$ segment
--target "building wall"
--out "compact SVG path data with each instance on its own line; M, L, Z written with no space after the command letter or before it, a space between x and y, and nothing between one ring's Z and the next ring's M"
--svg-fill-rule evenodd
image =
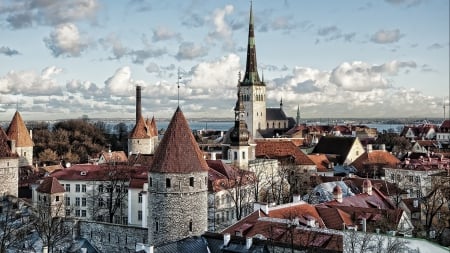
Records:
M147 239L148 229L146 228L135 226L128 226L106 223L87 221L79 220L77 224L78 228L78 236L88 240L97 248L102 252L135 252L136 244L139 243L147 243Z
M147 210L143 210L145 209L142 207L148 206L143 202L147 202L148 200L147 196L144 192L142 188L129 188L127 202L128 200L128 223L129 225L140 226L144 226L144 218L147 214Z
M33 165L32 157L33 155L33 147L17 147L16 145L16 152L19 156L19 167L31 165Z
M19 159L17 158L2 158L0 161L0 194L1 196L10 195L17 197L18 197L18 173Z
M156 246L169 242L178 240L189 236L200 235L207 230L207 190L208 176L207 172L201 172L181 174L161 173L153 173L149 172L149 189L148 193L149 213L148 223L149 231L149 244ZM193 178L194 186L190 186L190 178ZM170 180L170 188L166 184L167 180Z
M345 161L343 162L347 164L347 165L352 163L354 161L365 152L365 150L359 139L356 139L347 156Z
M284 129L288 128L288 120L267 120L266 124L267 128L274 129Z
M147 138L143 139L128 139L128 152L130 152L133 154L139 154L137 153L144 154L153 154L155 150L155 140L152 138Z
M267 124L266 121L266 86L241 86L243 97L249 97L249 100L244 99L244 104L246 115L246 119L247 127L253 137L257 137L257 129L266 129ZM261 101L257 101L257 96L262 97Z

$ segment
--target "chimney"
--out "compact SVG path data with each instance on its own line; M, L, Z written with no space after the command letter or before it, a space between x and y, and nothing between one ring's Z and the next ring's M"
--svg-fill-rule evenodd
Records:
M369 196L372 195L372 185L370 180L366 178L363 182L363 193L367 193Z
M139 86L136 86L136 123L137 123L142 114L141 111L141 86L137 85Z
M42 253L48 253L48 246L44 246L42 249Z
M338 185L336 185L333 190L333 196L334 198L338 203L342 203L343 199L343 195L341 187Z
M246 249L249 250L252 246L252 237L247 237L246 240Z
M223 235L224 246L227 247L230 241L231 237L232 236L228 233L227 233Z
M216 153L212 152L211 153L211 160L216 160Z
M256 211L260 210L266 214L267 216L269 213L269 207L268 203L258 202L254 202L254 211Z
M294 194L293 197L293 203L297 203L301 201L301 195L299 194Z
M367 144L366 148L367 152L368 153L372 152L372 144Z
M385 151L386 151L386 147L385 144L380 144L379 147L380 150Z
M363 232L366 232L367 227L367 223L366 218L363 218L362 221L362 228Z
M33 136L32 134L32 130L30 128L29 133L31 140Z

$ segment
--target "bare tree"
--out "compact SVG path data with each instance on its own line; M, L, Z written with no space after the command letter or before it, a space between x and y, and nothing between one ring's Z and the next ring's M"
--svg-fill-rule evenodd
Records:
M18 199L11 197L7 197L2 199L0 205L0 253L4 253L9 248L14 245L20 244L24 240L25 236L31 229L27 224L28 218L24 213L22 206Z
M42 241L44 247L48 247L48 252L53 252L58 247L63 245L68 242L72 239L71 234L71 228L67 222L66 224L64 217L56 216L52 217L49 208L53 208L56 213L63 213L64 205L62 202L58 204L50 206L50 203L46 203L39 205L32 216L32 220L31 222L38 235Z
M249 171L236 168L234 168L233 173L230 178L226 181L222 182L223 189L227 191L233 202L237 220L241 220L242 217L245 211L250 208L250 204L254 202L253 199L254 194L252 192L252 184L255 180L254 173Z
M373 234L361 232L357 232L356 230L348 230L344 232L344 253L364 253L368 252L381 253L396 253L405 252L409 249L407 246L407 242L401 238L382 235L380 234Z
M126 215L126 201L128 194L128 188L131 176L135 168L124 164L118 164L111 163L102 165L102 172L104 181L92 181L90 185L91 190L87 194L87 200L89 203L89 209L94 220L103 221L121 224L125 222L121 218Z

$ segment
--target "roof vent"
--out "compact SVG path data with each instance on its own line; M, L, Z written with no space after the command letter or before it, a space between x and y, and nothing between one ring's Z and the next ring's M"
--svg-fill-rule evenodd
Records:
M87 172L85 171L81 171L80 174L82 176L86 176L87 174Z

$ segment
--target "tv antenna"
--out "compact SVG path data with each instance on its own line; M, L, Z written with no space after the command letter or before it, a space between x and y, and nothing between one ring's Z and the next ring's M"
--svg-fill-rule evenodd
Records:
M179 108L180 100L180 83L181 77L180 72L180 68L178 68L177 79L177 83L178 95L177 93L178 106Z

